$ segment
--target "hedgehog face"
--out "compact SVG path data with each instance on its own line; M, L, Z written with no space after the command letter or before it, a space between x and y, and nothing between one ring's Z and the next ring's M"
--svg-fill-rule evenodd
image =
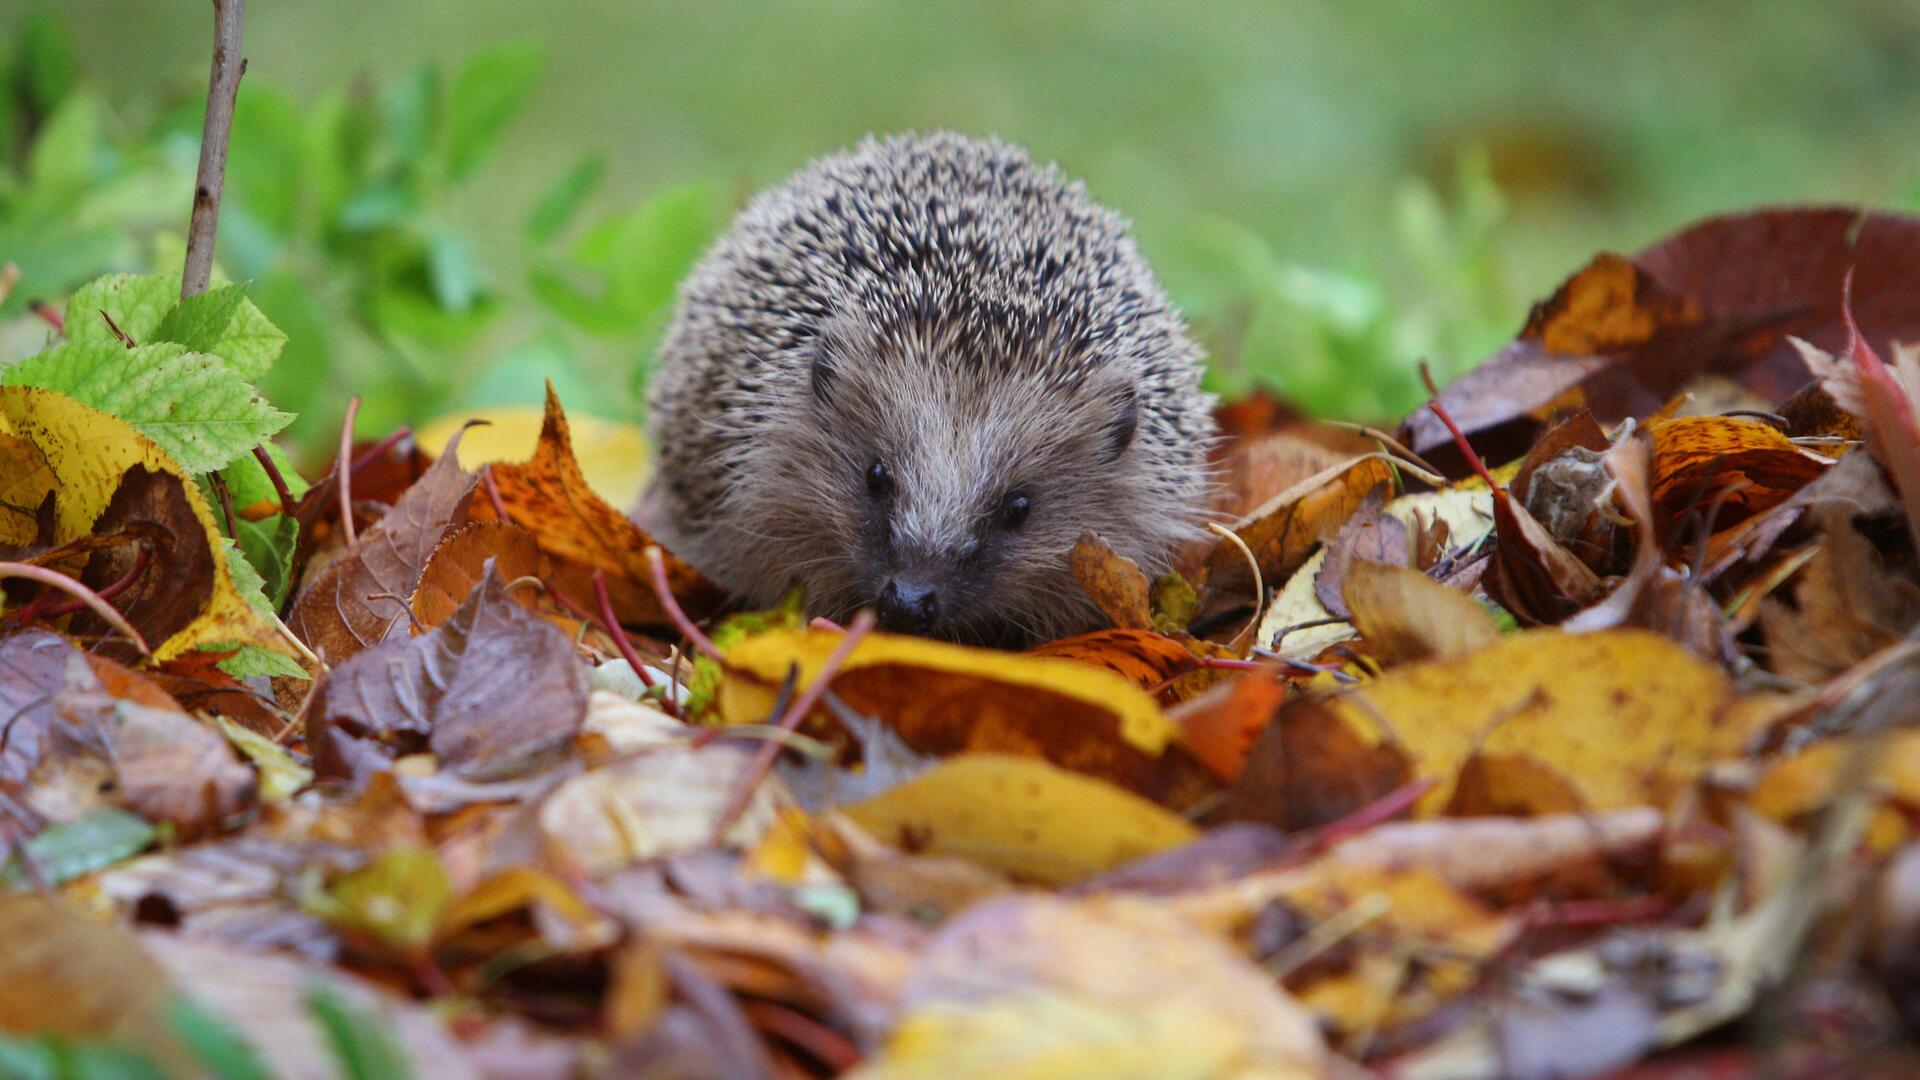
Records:
M964 641L1007 643L1049 636L1067 619L1086 623L1088 602L1064 572L1066 557L1084 529L1116 533L1124 523L1110 519L1122 507L1140 505L1140 494L1122 490L1129 477L1140 475L1121 460L1133 447L1137 408L1131 386L1117 377L1079 381L976 370L964 358L880 349L851 363L824 355L811 373L806 404L766 448L770 460L834 462L829 475L810 478L818 497L804 514L783 514L778 529L813 608L842 618L862 606L874 609L884 629Z

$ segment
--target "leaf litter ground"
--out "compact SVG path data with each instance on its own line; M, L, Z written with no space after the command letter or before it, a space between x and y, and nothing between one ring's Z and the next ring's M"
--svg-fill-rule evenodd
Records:
M252 448L285 421L249 392L284 340L230 287L173 305L174 282L109 278L74 297L65 341L1 386L0 835L0 1028L64 1047L116 1046L173 1073L331 1075L330 1054L417 1076L1312 1077L1363 1068L1404 1077L1910 1074L1920 1013L1920 422L1920 219L1834 210L1773 210L1705 221L1631 258L1603 253L1535 308L1516 340L1392 431L1303 420L1271 399L1223 408L1221 535L1156 582L1089 533L1063 561L1114 627L1015 655L808 622L803 602L728 616L722 592L632 524L586 477L636 475L633 461L581 460L557 399L519 453L392 439L352 450L312 487ZM167 391L128 407L115 367L155 372ZM593 447L638 445L598 424Z

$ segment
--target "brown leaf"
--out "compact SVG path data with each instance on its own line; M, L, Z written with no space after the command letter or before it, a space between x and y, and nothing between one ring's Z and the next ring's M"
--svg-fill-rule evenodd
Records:
M257 786L254 771L240 761L229 741L215 728L173 708L157 708L114 698L102 693L68 693L56 698L55 708L66 723L99 732L107 748L114 778L111 797L119 805L150 820L170 823L185 837L206 833L253 803Z
M1194 670L1197 662L1193 653L1179 641L1144 629L1117 629L1087 633L1046 643L1027 651L1033 655L1065 659L1114 672L1144 689L1156 687L1180 675Z
M125 472L106 509L91 527L96 536L121 534L140 540L152 549L151 559L138 578L113 598L113 604L149 642L164 641L193 621L214 591L214 553L177 475L136 465ZM97 592L118 581L132 569L138 557L138 544L125 544L94 552L79 579ZM109 634L107 625L89 611L76 616L69 629L78 636L89 637ZM128 643L115 641L110 647L129 658L135 655Z
M335 666L382 642L405 637L411 632L408 600L413 594L426 564L448 530L465 522L477 479L462 469L451 453L436 461L399 499L388 513L357 537L357 541L306 585L287 620L289 627L322 659Z
M1368 499L1365 507L1346 522L1327 545L1327 554L1314 581L1315 595L1330 615L1346 618L1349 613L1347 602L1343 596L1344 582L1350 564L1361 561L1399 566L1405 566L1409 557L1409 537L1405 524L1396 517L1379 512L1379 507L1385 503L1377 489Z
M567 421L556 394L549 385L544 422L535 456L523 465L490 465L502 502L512 523L533 533L540 547L554 562L551 584L577 600L593 597L593 572L604 571L615 612L623 622L661 626L668 622L650 585L644 551L657 543L629 517L605 501L591 488L573 455ZM696 619L716 609L724 597L718 587L671 553L664 553L669 587L684 609ZM476 521L498 518L489 500L482 500L472 511Z
M1848 507L1834 502L1816 510L1821 527L1821 547L1800 571L1792 608L1777 599L1763 602L1759 618L1770 648L1769 667L1778 675L1818 683L1857 663L1905 635L1920 619L1920 602L1891 578L1875 546L1854 527Z
M1257 821L1289 832L1325 825L1360 808L1411 781L1413 765L1397 746L1366 740L1318 698L1299 698L1288 703L1255 743L1227 799L1211 821Z
M1351 619L1376 658L1386 665L1430 659L1444 659L1464 655L1499 640L1501 634L1490 613L1464 592L1442 584L1409 567L1375 562L1356 562L1347 570L1344 588Z
M425 565L411 600L412 611L422 627L431 629L445 623L483 581L489 560L503 583L511 583L526 577L544 578L550 571L550 563L529 531L494 521L475 521L453 530L436 547ZM530 610L537 610L538 588L524 587L509 590L507 596Z
M1303 480L1259 508L1234 530L1255 556L1265 585L1275 587L1304 562L1317 544L1333 536L1375 489L1392 482L1392 469L1380 455L1366 455L1333 465ZM1207 560L1207 588L1210 595L1251 593L1253 583L1252 573L1239 546L1223 539L1212 548Z
M1832 460L1794 445L1779 430L1765 423L1724 417L1693 417L1652 422L1647 428L1652 439L1651 494L1657 532L1663 540L1675 536L1689 512L1715 506L1714 527L1717 532L1784 502L1829 469Z
M1252 673L1215 687L1174 707L1168 715L1180 726L1185 746L1222 781L1231 782L1239 776L1251 749L1289 694L1288 683L1267 673Z
M308 741L319 774L360 779L393 756L430 746L444 768L463 778L478 781L505 779L531 772L550 762L568 743L584 716L588 691L586 674L568 637L508 599L492 571L446 623L421 637L390 640L353 657L321 679L303 713Z
M1509 494L1497 493L1494 502L1496 542L1492 571L1486 581L1488 593L1524 623L1554 624L1590 602L1603 588L1594 571L1567 550Z
M57 900L31 895L0 896L0 938L9 944L0 953L0 1030L15 1035L45 1035L112 1040L157 1055L172 1075L191 1075L190 1059L168 1031L166 1003L172 989L163 969L154 963L124 930L102 923Z
M1076 580L1115 627L1150 630L1153 624L1149 599L1150 585L1144 573L1133 560L1117 553L1095 532L1088 530L1081 535L1069 556L1069 566Z
M1515 423L1528 428L1551 404L1573 390L1604 425L1648 414L1703 372L1730 376L1769 401L1783 400L1806 381L1806 369L1787 337L1795 334L1832 353L1848 340L1840 312L1841 281L1853 271L1856 312L1870 339L1920 337L1920 297L1908 285L1920 260L1920 218L1840 207L1783 207L1704 219L1625 260L1603 254L1544 303L1513 343L1444 390L1439 401L1469 434ZM1425 454L1450 442L1445 428L1423 409L1408 420L1412 448Z
M1277 431L1234 445L1222 463L1221 486L1225 493L1221 512L1234 517L1246 516L1268 501L1303 480L1353 456L1289 432Z
M52 705L56 696L65 691L99 690L99 682L89 668L83 653L57 634L40 628L28 628L0 637L0 734L0 824L10 817L29 834L36 833L45 820L25 802L24 786L52 748L53 726L61 724Z

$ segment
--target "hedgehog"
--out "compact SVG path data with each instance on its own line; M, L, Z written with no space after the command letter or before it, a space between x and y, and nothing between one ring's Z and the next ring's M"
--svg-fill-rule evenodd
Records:
M1201 389L1203 355L1117 215L1092 201L1083 185L1006 142L938 133L874 139L817 160L749 202L682 285L648 391L649 429L659 460L637 515L658 539L750 605L769 606L802 585L810 612L838 620L871 607L883 629L976 644L1028 644L1098 627L1106 621L1069 572L1068 555L1088 529L1154 576L1170 568L1175 550L1199 535L1211 489L1207 452L1215 436L1211 396Z

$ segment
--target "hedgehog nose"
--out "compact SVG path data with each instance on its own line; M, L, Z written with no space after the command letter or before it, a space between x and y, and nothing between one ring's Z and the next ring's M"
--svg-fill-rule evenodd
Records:
M890 578L882 591L878 603L878 624L883 630L913 634L925 634L937 624L940 613L939 597L933 588L900 578Z

